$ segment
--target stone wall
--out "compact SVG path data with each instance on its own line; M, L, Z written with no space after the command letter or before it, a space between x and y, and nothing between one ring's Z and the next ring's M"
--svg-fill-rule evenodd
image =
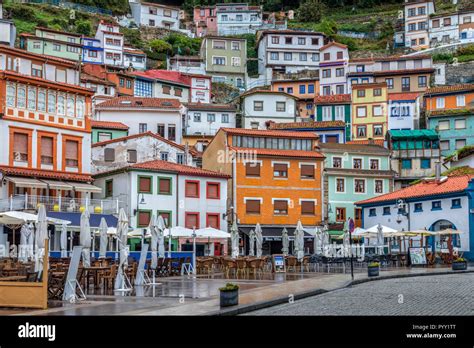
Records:
M474 61L470 62L446 65L446 85L450 85L462 83L474 83L474 73L473 75L474 67Z

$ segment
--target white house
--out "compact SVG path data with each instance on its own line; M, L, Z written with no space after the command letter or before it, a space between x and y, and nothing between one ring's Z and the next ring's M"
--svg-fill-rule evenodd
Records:
M99 64L103 64L104 56L104 51L100 40L95 38L83 37L81 38L82 50L82 62L84 63Z
M174 6L170 6L157 3L144 2L138 1L130 1L129 3L134 20L137 25L162 28L172 30L179 30L179 8Z
M264 79L265 83L270 83L274 75L278 73L291 73L303 70L318 70L320 59L320 49L325 43L325 35L321 33L305 31L291 30L267 30L258 33L257 37L258 63L258 71L260 79Z
M186 74L190 79L190 103L210 103L211 101L212 77L201 74Z
M221 3L216 5L217 27L218 35L235 35L251 33L255 33L263 23L262 14L262 10L260 6L250 6L246 3Z
M182 137L182 127L181 104L178 99L148 98L122 96L108 100L96 106L94 119L100 121L119 121L129 126L129 135L132 135L151 131L158 134L162 137L177 143L181 143Z
M240 96L241 100L242 128L253 129L267 129L267 125L268 121L272 121L276 123L280 123L295 122L297 116L296 97L287 93L275 91L255 89L245 93Z
M227 222L225 215L227 208L227 183L229 176L221 173L159 160L132 164L127 167L94 175L96 186L103 188L103 196L119 198L126 203L127 210L130 217L130 226L134 228L147 227L152 214L162 215L168 226L179 226L198 229L208 227L213 227L227 232Z
M393 93L388 95L388 129L390 130L419 129L420 109L420 93Z
M347 46L336 42L332 42L320 48L320 61L319 65L320 69L320 95L348 94L347 81L347 74L349 59L349 55Z
M182 73L190 74L194 74L205 75L205 66L203 58L200 56L187 56L175 55L169 59L169 70L174 71L178 71Z
M103 62L107 65L123 66L123 51L124 39L122 34L119 29L120 28L118 24L102 20L99 24L96 33L95 38L100 41L101 47L103 48L104 60Z
M405 28L405 46L417 50L429 47L429 18L431 14L435 13L435 5L433 0L405 0L404 8Z
M96 143L92 145L92 173L96 174L113 170L129 166L133 164L146 162L157 159L179 164L193 165L193 156L186 150L185 146L177 144L149 131L149 132L112 139Z
M128 68L130 67L134 69L141 70L146 70L146 66L147 58L146 54L142 51L131 47L124 47L123 53L124 59L124 67Z
M459 26L459 37L461 42L474 42L474 10L472 9L468 9L463 11L459 11L459 20L458 18Z
M215 104L193 103L189 103L185 105L183 116L184 114L185 121L185 135L215 135L221 127L230 128L236 128L236 107L230 104Z
M429 33L430 47L434 47L439 45L443 45L459 41L459 30L458 13L453 13L451 14L446 14L442 15L430 16L429 23Z

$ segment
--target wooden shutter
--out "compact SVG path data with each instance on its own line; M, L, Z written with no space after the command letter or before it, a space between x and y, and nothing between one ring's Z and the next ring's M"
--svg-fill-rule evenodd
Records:
M151 178L145 177L140 177L139 180L139 188L140 192L151 192Z
M301 177L315 178L314 177L314 166L310 165L301 165Z
M171 183L170 179L164 179L160 178L159 181L159 192L162 193L170 193L170 189Z
M104 160L107 162L111 162L115 161L115 149L111 148L108 148L104 149Z
M274 164L274 170L277 171L281 171L286 172L287 170L287 164Z
M67 140L66 143L66 158L69 159L77 160L78 158L78 143L75 141L71 141Z
M170 89L172 89L168 86L163 86L163 93L166 94L170 94Z
M219 226L219 215L213 214L209 214L207 217L207 227L212 227L217 229L221 228Z
M207 186L207 198L219 198L219 187L220 185L216 183L208 183Z
M249 213L260 213L260 201L258 200L247 200L246 203L246 212Z
M259 177L260 175L260 163L253 163L250 162L246 163L246 176L255 176Z
M42 156L53 157L53 138L49 137L42 137L41 140L41 154Z
M313 201L302 201L301 204L301 213L304 214L310 215L314 215L315 209L315 205Z
M170 217L170 213L161 212L158 214L162 216L165 223L166 227L170 227L171 225Z
M187 198L188 197L197 197L198 195L198 183L196 182L186 182L186 189L185 189Z
M186 226L184 227L192 229L193 227L198 228L199 228L198 214L193 213L190 213L186 214Z
M141 226L148 226L150 222L150 218L151 216L150 212L139 212L139 218L138 225Z
M274 210L283 210L287 211L288 207L288 203L285 199L285 201L281 200L275 200L274 203Z
M17 152L23 154L27 154L28 152L28 136L27 134L19 133L15 133L14 136L14 152Z
M128 150L128 162L131 163L136 163L137 161L137 151L135 150Z

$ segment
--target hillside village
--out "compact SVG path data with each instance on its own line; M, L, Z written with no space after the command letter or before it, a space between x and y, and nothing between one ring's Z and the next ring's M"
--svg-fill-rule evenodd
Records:
M274 253L282 246L276 237L284 227L292 234L299 220L310 231L325 227L334 239L343 234L344 224L351 218L357 227L370 227L378 221L397 230L418 226L434 230L456 226L468 232L453 242L468 257L473 257L474 226L468 215L474 204L474 8L469 2L412 0L390 5L381 23L358 22L358 10L333 26L329 15L316 22L301 22L301 10L264 11L262 6L245 3L221 3L189 9L138 0L129 2L129 12L110 13L72 3L36 4L29 2L3 4L0 35L0 89L2 104L0 131L4 145L0 153L0 211L34 209L39 202L44 203L51 217L79 216L85 208L114 224L119 208L124 208L134 228L145 228L156 215L161 215L169 226L192 228L211 227L225 231L235 222L243 239L239 248L244 254L250 230L259 222L264 232L265 252ZM198 241L203 254L223 255L228 246L220 240ZM64 23L34 16L47 11L69 16ZM181 250L190 241L174 240L172 250ZM0 244L8 240L7 227L0 226ZM54 243L59 244L59 234L53 234ZM431 214L415 214L424 210Z

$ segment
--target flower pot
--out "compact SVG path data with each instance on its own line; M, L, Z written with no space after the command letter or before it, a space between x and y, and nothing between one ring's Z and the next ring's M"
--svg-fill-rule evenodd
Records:
M452 265L452 270L466 270L467 268L467 262L463 261L461 262L453 262Z
M220 306L223 307L238 305L238 289L234 290L228 291L220 291Z
M375 276L379 276L379 267L368 267L368 276L371 277Z

